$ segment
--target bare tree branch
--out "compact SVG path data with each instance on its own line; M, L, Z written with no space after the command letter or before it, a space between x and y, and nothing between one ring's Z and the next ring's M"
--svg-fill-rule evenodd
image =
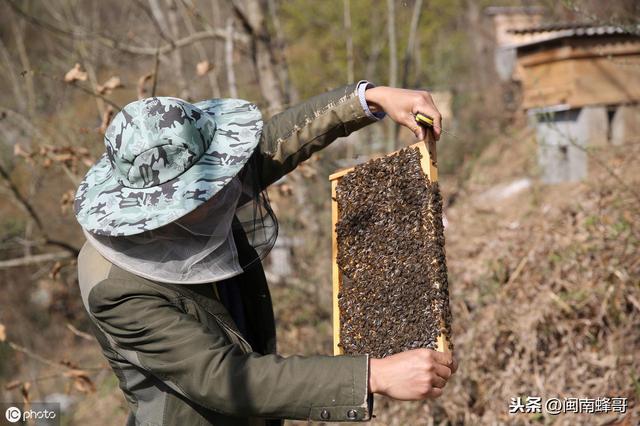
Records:
M416 35L421 14L423 0L416 0L413 8L407 45L404 57L402 74L401 87L405 88L409 86L409 71L412 58L415 50L416 42ZM396 125L394 127L394 139L397 139L399 134L400 126Z
M77 367L69 365L66 363L53 361L42 356L38 354L27 348L10 341L7 341L8 345L15 351L23 353L29 357L44 364L51 366L56 368L63 367L69 370L83 370L88 371L95 370L102 370L108 367L105 366L91 367Z
M6 0L10 7L18 14L24 18L24 19L33 24L43 28L51 32L61 35L69 37L86 37L87 33L74 30L60 28L54 25L33 16L24 11L14 0Z
M80 31L61 28L28 14L17 5L14 0L6 0L11 7L15 11L25 19L35 25L46 29L59 35L68 37L94 39L98 42L107 47L129 53L143 55L154 56L158 49L160 54L166 54L174 50L188 46L195 42L212 38L224 40L227 32L223 29L210 29L192 34L188 36L170 43L163 45L158 48L133 45L121 42L105 35L92 33L84 29ZM235 41L244 44L249 44L249 39L246 35L238 33L234 35Z
M238 96L234 70L233 67L233 19L228 17L227 24L227 33L228 35L225 44L225 63L227 79L227 83L229 90L229 97L235 98Z
M283 110L285 103L284 94L276 70L275 63L276 61L272 49L270 37L266 27L265 21L264 8L261 0L246 0L242 2L239 0L232 0L233 8L235 14L251 37L252 45L251 53L253 61L257 69L257 76L259 85L263 96L267 102L268 108L267 107L268 116L273 115Z
M365 68L364 78L374 80L376 69L378 64L378 60L380 56L385 43L385 37L370 37L369 54ZM381 13L375 8L371 8L369 15L369 26L373 28L377 28L381 26Z
M42 72L34 70L28 70L40 76L44 77L62 84L68 84L72 87L76 88L90 95L100 99L109 105L110 105L118 111L123 108L117 104L113 101L104 95L90 88L85 87L81 85L76 82L70 83L66 83L56 77L54 77Z
M158 0L148 0L151 11L160 26L167 29L171 40L170 45L174 45L173 41L179 37L179 29L177 23L176 8L174 0L165 0L167 6L166 10L162 8ZM183 57L180 49L172 49L170 53L171 57L170 65L173 70L174 79L177 84L179 96L186 99L189 98L189 90L183 70Z
M402 83L402 87L407 87L409 82L408 83L410 64L415 50L416 42L416 36L422 10L423 0L416 0L413 10L412 15L407 47L405 51L403 68Z
M74 327L71 323L67 323L66 326L73 334L86 340L94 342L97 341L95 337Z
M92 88L97 88L98 84L97 75L95 70L89 58L89 52L84 38L77 39L73 38L73 47L74 53L77 53L83 66L87 73L89 79L89 83ZM68 1L62 3L62 10L68 27L77 27L81 21L85 21L92 22L84 17L84 19L77 18L73 12L73 8ZM104 115L106 108L102 99L94 96L97 109L97 114L100 118Z
M60 251L62 252L49 253L27 256L20 258L11 259L0 261L0 269L4 269L13 267L24 266L41 263L53 262L66 259L73 258L73 254L67 251Z
M151 97L155 97L156 95L157 84L158 80L159 66L160 52L157 48L154 63L154 69L152 75L153 80L151 93Z
M152 10L147 7L141 0L134 0L134 3L148 16L154 27L159 36L169 43L173 44L174 41L165 31L162 24L159 22L158 17L155 16Z
M21 85L18 79L14 64L13 64L11 56L3 41L0 39L0 57L2 61L0 64L0 68L3 72L3 75L7 76L11 82L10 85L14 94L14 99L16 102L19 110L25 110L26 106L25 98L20 89Z
M277 59L277 64L279 72L279 76L283 87L286 104L296 104L299 100L299 94L296 88L291 81L286 50L286 43L284 34L282 29L282 25L278 16L276 0L267 0L269 15L275 31L275 40Z
M5 181L6 185L18 203L29 215L36 224L40 230L43 228L42 222L32 205L23 197L7 171L1 163L0 165L0 175Z
M18 23L14 20L12 23L12 27L14 35L19 58L20 58L22 68L27 69L31 68L30 62L25 43L23 29L18 27ZM25 80L25 86L27 97L27 106L26 110L29 116L33 115L35 107L35 90L32 75L28 74L24 76Z
M150 56L155 55L158 50L160 54L166 54L176 49L188 46L195 42L212 38L226 39L226 31L219 29L212 29L198 32L177 40L172 44L166 44L161 46L157 49L156 48L130 45L102 36L98 36L98 41L104 45L111 48L134 54L148 55ZM247 37L241 34L234 34L234 40L243 43L248 43Z
M57 246L63 248L76 257L79 253L80 250L67 243L58 240L50 239L43 225L42 221L29 201L23 197L7 171L1 163L0 166L0 175L4 180L7 186L11 192L14 198L34 222L43 236L44 236L44 244Z
M346 35L347 70L347 82L350 84L354 82L354 63L353 40L351 16L350 7L350 0L343 0L343 18L344 28Z
M213 97L217 98L221 97L221 93L217 78L218 74L218 68L214 66L212 70L207 73L209 83ZM188 31L192 34L196 32L196 30L190 16L188 7L182 1L178 1L177 4L181 12L183 20ZM200 61L208 61L207 52L202 42L197 42L193 44ZM213 43L214 51L214 57L215 53L216 42Z
M397 50L395 18L395 0L387 0L387 25L389 45L389 86L393 87L397 87L397 70L398 66L397 61ZM390 119L387 124L387 140L389 152L395 150L396 144L396 136L398 125Z

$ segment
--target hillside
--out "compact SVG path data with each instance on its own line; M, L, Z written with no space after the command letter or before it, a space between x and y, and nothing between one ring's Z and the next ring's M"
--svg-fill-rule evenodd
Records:
M461 368L444 395L438 402L425 405L379 401L377 424L422 424L416 416L434 416L433 425L446 418L454 424L551 424L574 425L636 424L640 413L640 342L637 331L640 327L640 232L637 227L640 217L640 200L612 177L611 172L623 177L626 185L637 189L638 178L633 173L639 146L611 147L591 152L607 169L590 160L590 178L587 182L547 186L537 183L536 146L529 130L521 129L496 140L477 160L464 187L447 210L447 254L454 321L454 339ZM518 396L570 398L626 397L630 406L627 417L614 414L546 416L529 414L509 417L508 406L511 399ZM445 180L444 189L453 189Z

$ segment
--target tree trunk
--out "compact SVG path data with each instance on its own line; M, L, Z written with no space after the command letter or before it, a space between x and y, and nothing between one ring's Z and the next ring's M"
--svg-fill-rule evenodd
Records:
M393 87L397 87L397 70L398 66L397 59L397 49L395 23L395 0L387 0L387 24L389 44L389 86ZM392 120L388 120L387 127L388 151L390 152L395 150L396 146L396 142L395 138L397 125Z
M168 20L158 1L159 0L148 0L152 15L158 23L163 38L170 37L172 45L179 36L177 24L177 18L175 9L175 5L172 0L166 0L168 7ZM178 89L179 96L183 98L189 98L189 93L185 77L183 71L183 58L180 49L174 49L171 54L172 58L171 64L172 64Z
M297 103L299 100L299 94L296 88L291 81L286 52L286 43L282 29L282 26L278 16L277 9L276 0L267 0L269 15L275 31L276 50L278 54L276 58L278 67L280 80L283 88L285 101L289 105Z
M349 84L354 83L355 78L354 65L353 37L352 30L352 25L350 9L350 0L343 0L343 19L345 35L346 45L347 69L347 81ZM356 147L360 147L361 137L360 132L356 132L350 136L347 142L346 153L347 158L354 158L356 154Z
M423 0L416 0L413 9L407 46L404 57L402 81L402 87L408 87L409 83L409 72L412 58L416 50L416 35L421 15Z
M347 73L347 82L350 84L354 82L354 60L353 43L352 26L350 8L350 0L343 0L344 11L343 16L346 44Z
M416 35L419 22L420 19L423 0L416 0L412 13L412 15L408 40L403 62L403 67L401 85L404 88L410 87L409 80L409 72L412 59L416 50ZM394 138L397 140L400 128L396 123L394 130Z
M215 60L211 59L214 65L212 70L206 74L207 76L211 90L212 97L216 98L220 98L221 94L217 79L218 69L215 65ZM180 9L181 14L186 27L190 34L189 35L196 33L195 27L184 4L181 2L176 3ZM204 61L209 60L206 50L202 42L199 41L194 43L194 47L198 56L200 61ZM216 41L213 42L214 50L214 57L216 48L215 50Z
M233 18L227 18L227 37L225 43L225 64L228 88L229 92L229 96L232 98L238 98L237 87L235 77L235 72L233 68L233 48L233 35L234 31L233 24Z
M266 118L282 111L286 103L281 85L276 68L276 61L272 50L271 39L266 27L265 12L265 5L263 1L257 0L233 0L233 7L236 14L251 37L252 45L252 58L257 70L257 76L260 88L267 105Z

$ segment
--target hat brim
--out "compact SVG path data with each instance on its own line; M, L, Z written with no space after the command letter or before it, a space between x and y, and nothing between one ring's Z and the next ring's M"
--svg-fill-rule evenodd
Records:
M244 167L258 144L263 124L260 112L254 104L238 99L214 99L193 104L215 121L216 129L214 137L205 153L189 168L177 177L159 185L147 188L132 188L123 186L114 176L111 163L105 153L91 168L77 190L74 206L77 220L84 229L97 235L122 236L133 235L158 228L168 224L192 211L215 195Z

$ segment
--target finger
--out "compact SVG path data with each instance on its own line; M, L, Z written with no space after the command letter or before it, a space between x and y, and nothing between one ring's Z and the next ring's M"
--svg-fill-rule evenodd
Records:
M440 388L444 388L446 385L447 381L441 377L440 376L436 376L432 378L431 383L433 387Z
M425 135L424 131L425 131L415 120L414 116L412 114L409 119L408 117L402 124L414 133L415 137L419 140L423 140Z
M427 127L428 130L433 132L434 137L437 141L440 137L441 133L441 117L437 111L431 107L427 106L423 106L423 107L417 110L417 113L427 116L433 119L433 125ZM424 134L426 137L426 130L427 129L423 128Z
M451 370L452 375L453 374L457 371L458 367L458 361L453 356L451 366L450 365Z
M440 113L436 110L436 112L434 115L434 127L433 125L434 131L434 135L436 140L439 140L442 132L442 117Z
M422 126L418 125L418 129L416 134L416 138L420 141L424 140L426 137L426 129Z
M452 354L448 352L444 352L434 351L432 349L431 354L432 356L435 361L443 365L447 365L451 364L452 360Z
M442 132L442 116L435 104L431 96L428 92L424 92L422 98L417 102L412 111L414 113L421 113L430 117L433 119L433 125L432 127L434 136L436 140L439 140Z
M449 379L452 373L451 374L451 369L445 365L439 364L435 364L435 371L437 375L445 380Z
M427 395L427 397L435 399L441 396L443 392L442 388L432 387L432 388Z

